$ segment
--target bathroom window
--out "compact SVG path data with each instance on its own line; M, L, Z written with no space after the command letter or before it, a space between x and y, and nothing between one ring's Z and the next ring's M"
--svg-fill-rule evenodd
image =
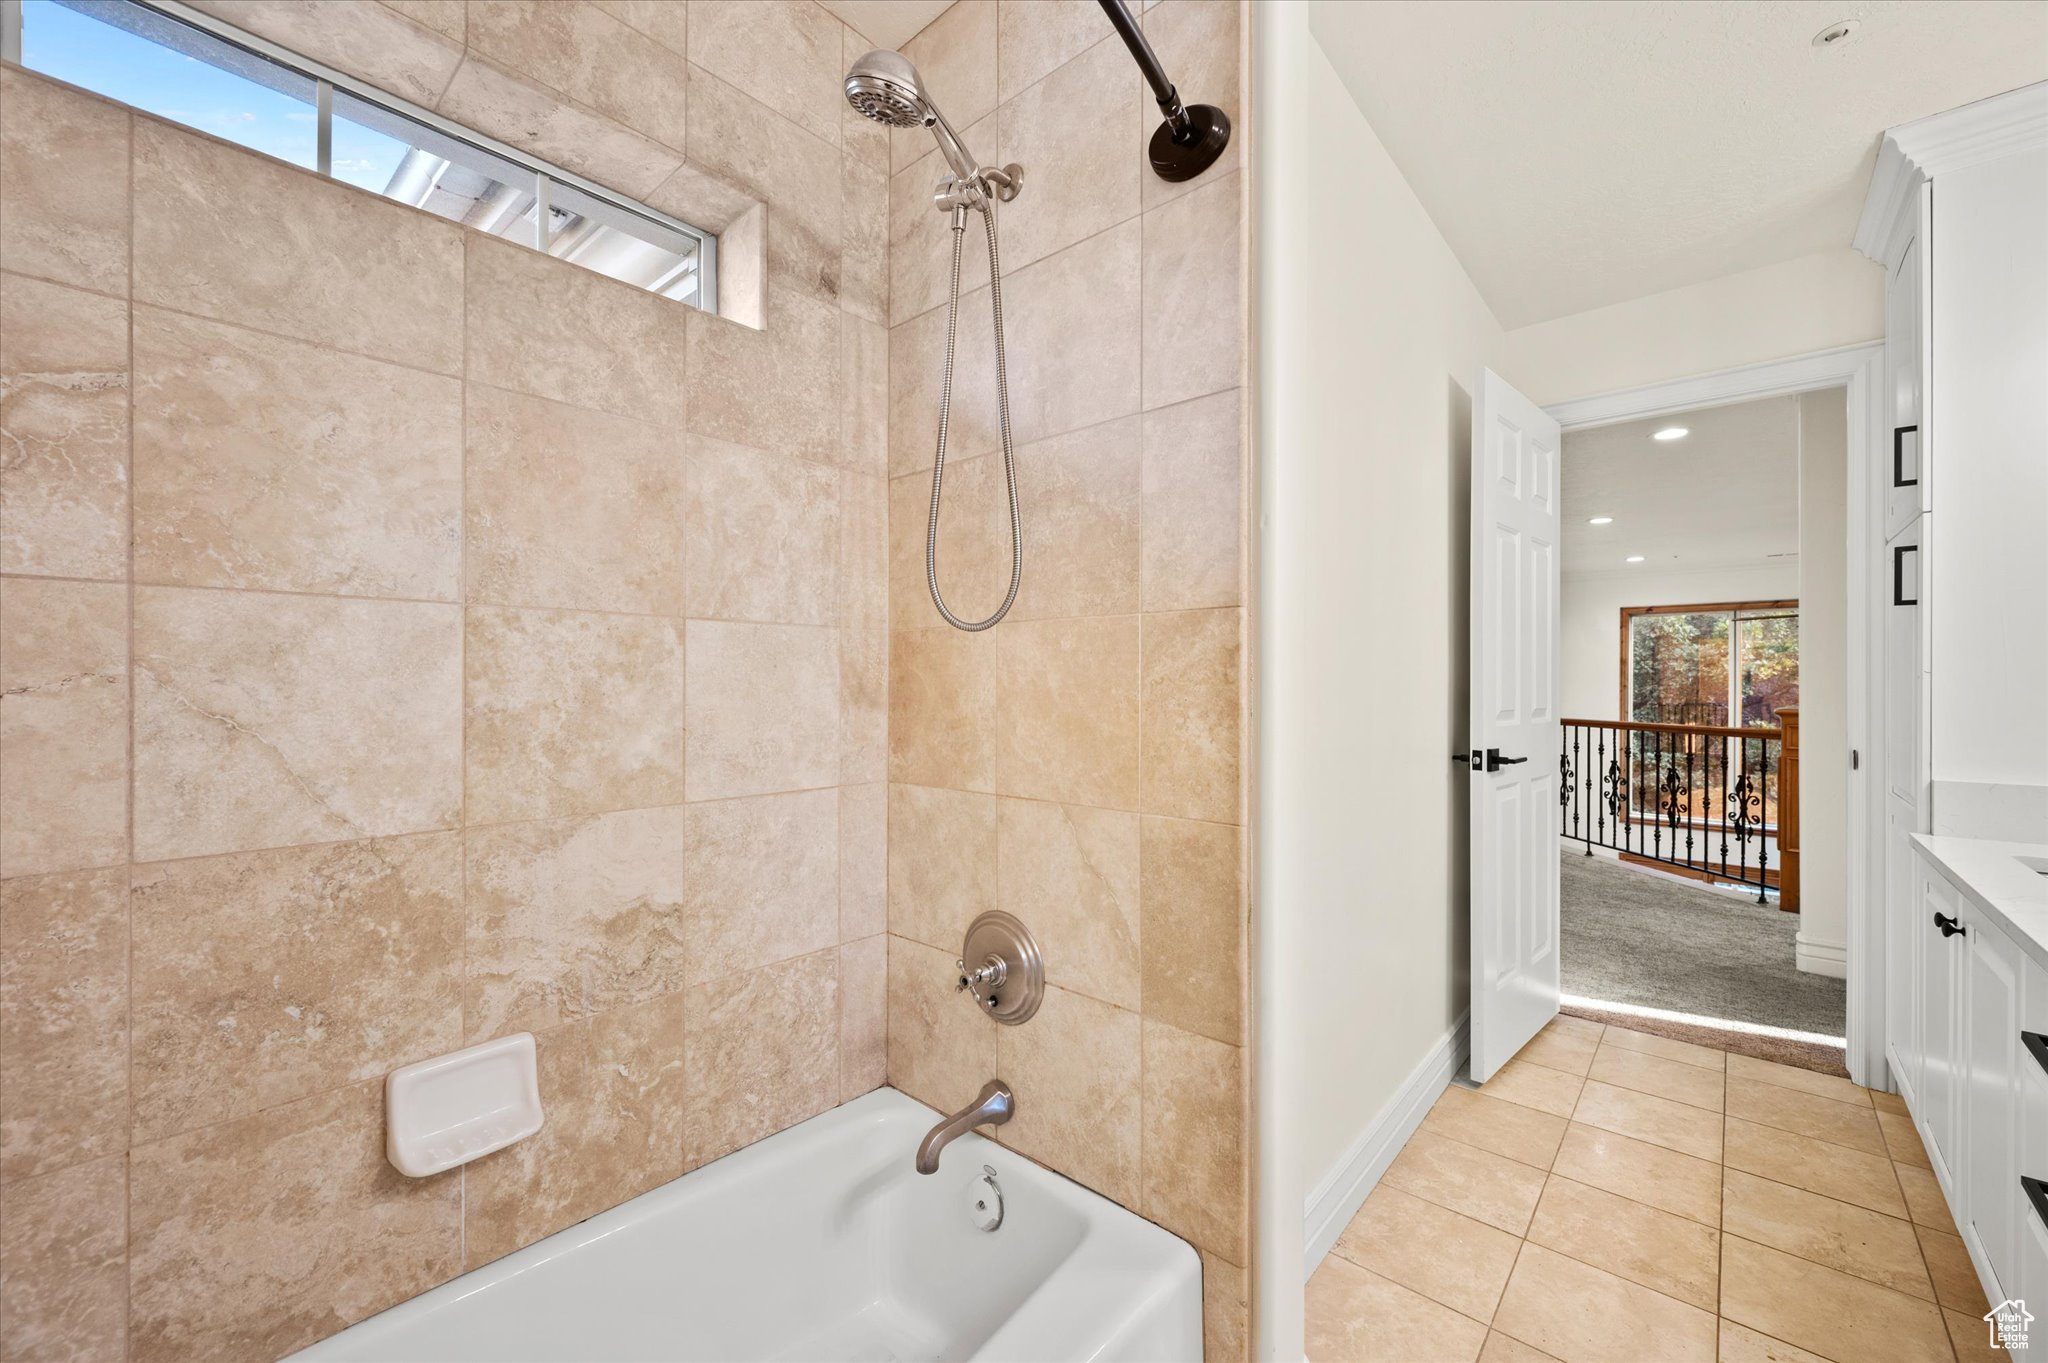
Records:
M188 7L158 0L0 0L0 54L34 70L173 121L708 311L717 312L717 235L647 207Z

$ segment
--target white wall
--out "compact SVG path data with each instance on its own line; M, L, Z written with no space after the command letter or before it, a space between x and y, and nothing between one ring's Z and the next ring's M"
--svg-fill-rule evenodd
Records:
M1846 246L1833 250L1522 328L1507 334L1506 372L1529 397L1543 404L1619 391L1661 381L1883 339L1883 269Z
M1796 946L1799 968L1837 976L1846 976L1847 945L1848 801L1848 443L1846 390L1832 389L1802 395L1800 402L1800 553L1796 596L1800 602L1800 718L1801 920Z
M1565 718L1621 720L1619 679L1621 662L1619 614L1623 607L1793 599L1799 595L1799 567L1790 560L1754 567L1716 568L1694 572L1604 573L1565 577L1561 589L1561 701Z
M1499 366L1505 336L1323 54L1302 4L1259 5L1260 295L1259 891L1260 1357L1300 1359L1302 1221L1305 1190L1330 1170L1467 1006L1465 774L1448 760L1466 729L1469 389L1480 365Z

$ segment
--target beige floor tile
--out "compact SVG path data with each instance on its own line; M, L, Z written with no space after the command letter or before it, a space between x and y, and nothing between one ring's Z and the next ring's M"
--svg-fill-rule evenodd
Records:
M1711 1312L1716 1309L1718 1296L1719 1232L1696 1221L1554 1175L1549 1180L1527 1235L1530 1241Z
M1723 1317L1720 1322L1720 1344L1719 1363L1833 1363L1818 1355L1763 1334Z
M1868 1090L1872 1105L1879 1111L1906 1114L1909 1110L1904 1100L1900 1095L1879 1090Z
M1385 1185L1376 1188L1336 1241L1335 1254L1482 1322L1491 1319L1516 1258L1520 1243L1515 1236Z
M1549 1169L1567 1124L1564 1118L1493 1098L1455 1084L1445 1090L1425 1118L1422 1128L1541 1169Z
M1560 1034L1586 1037L1597 1042L1607 1030L1605 1025L1594 1020L1559 1013L1546 1026L1544 1030Z
M1477 1363L1559 1363L1552 1356L1498 1332L1489 1332Z
M1724 1077L1720 1072L1682 1061L1671 1060L1621 1047L1603 1045L1596 1055L1589 1077L1595 1080L1718 1112L1723 1109Z
M1866 1106L1854 1106L1794 1090L1730 1076L1727 1088L1727 1110L1729 1115L1874 1154L1886 1154L1874 1111Z
M1312 1276L1306 1289L1306 1353L1317 1363L1474 1363L1485 1340L1486 1326L1332 1254Z
M1891 1159L1896 1163L1931 1169L1931 1163L1910 1115L1878 1110L1876 1115L1885 1147Z
M1935 1298L1910 1222L1736 1170L1725 1172L1723 1228L1726 1232L1883 1285L1923 1300Z
M1489 1096L1535 1108L1562 1117L1569 1117L1575 1105L1584 1081L1579 1075L1549 1068L1527 1060L1517 1059L1509 1062L1481 1087L1481 1092Z
M1720 1223L1721 1171L1718 1164L1617 1133L1575 1123L1566 1132L1553 1167L1553 1173L1687 1218L1713 1228Z
M1722 1147L1722 1122L1719 1114L1669 1099L1588 1080L1572 1120L1627 1135L1704 1159L1719 1160Z
M1710 1069L1726 1070L1727 1053L1703 1046L1610 1025L1602 1036L1602 1045L1634 1050L1667 1059L1676 1060Z
M1714 1315L1535 1244L1525 1245L1495 1319L1496 1329L1568 1363L1641 1363L1652 1358L1662 1363L1712 1363L1716 1350L1717 1327Z
M1945 1363L1952 1355L1939 1308L1870 1282L1730 1235L1724 1238L1721 1311L1724 1316L1772 1336L1847 1363L1881 1359L1889 1363Z
M1964 1243L1958 1235L1922 1226L1914 1228L1933 1284L1933 1296L1944 1308L1979 1315L1991 1308Z
M1423 1130L1416 1130L1382 1178L1381 1183L1513 1234L1524 1234L1546 1181L1542 1171L1504 1156Z
M1726 1121L1727 1166L1893 1216L1906 1215L1906 1204L1889 1160L1730 1116Z
M1600 1043L1599 1038L1581 1032L1557 1031L1554 1023L1523 1047L1515 1059L1542 1065L1549 1068L1581 1076L1587 1074Z
M1818 1096L1825 1096L1854 1105L1867 1106L1872 1105L1872 1092L1844 1078L1745 1056L1729 1053L1727 1059L1727 1076L1798 1090Z
M1911 1219L1914 1223L1953 1233L1955 1229L1953 1218L1935 1175L1930 1170L1911 1165L1893 1164L1892 1171L1901 1191Z
M2007 1363L2011 1358L2023 1356L2011 1354L1990 1342L1990 1323L1980 1318L1955 1310L1944 1310L1943 1314L1956 1359L1961 1363Z

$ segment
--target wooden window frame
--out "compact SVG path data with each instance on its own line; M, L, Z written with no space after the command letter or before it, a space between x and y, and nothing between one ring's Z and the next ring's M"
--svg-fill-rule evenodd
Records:
M1711 613L1775 610L1788 610L1797 615L1800 603L1793 599L1620 607L1618 687L1618 716L1625 721L1632 720L1630 677L1632 621L1637 617L1645 615Z

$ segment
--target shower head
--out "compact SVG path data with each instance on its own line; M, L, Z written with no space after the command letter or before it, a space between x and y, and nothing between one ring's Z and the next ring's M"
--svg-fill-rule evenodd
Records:
M857 60L846 75L844 87L849 104L865 117L887 126L902 128L925 126L931 129L956 178L973 181L979 174L977 163L925 91L923 82L915 66L894 50L874 50Z

